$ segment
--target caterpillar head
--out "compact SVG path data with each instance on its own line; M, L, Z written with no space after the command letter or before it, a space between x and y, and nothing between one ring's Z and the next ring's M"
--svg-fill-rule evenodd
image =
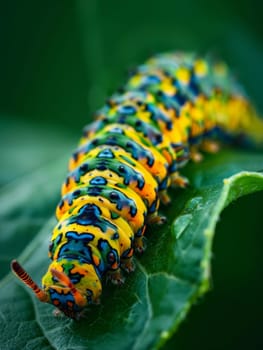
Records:
M53 261L50 266L42 281L43 289L39 288L39 287L17 261L12 261L11 267L16 276L21 280L31 289L32 289L38 299L42 302L51 303L68 317L75 319L79 319L85 306L96 301L101 293L101 283L92 265L86 264L80 268L76 267L81 272L77 272L79 281L75 283L71 280L67 273L69 263L65 263L64 258L61 262ZM75 265L71 261L71 268L73 265L73 270Z

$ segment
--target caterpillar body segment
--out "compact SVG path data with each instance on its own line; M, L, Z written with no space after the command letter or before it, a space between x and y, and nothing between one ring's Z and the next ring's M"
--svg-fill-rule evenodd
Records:
M50 240L49 255L52 262L42 280L42 290L30 277L17 261L12 261L12 270L35 294L40 301L50 303L70 318L78 319L86 306L98 303L104 286L103 281L105 277L117 285L124 282L122 271L130 272L134 270L133 256L135 251L141 253L146 249L144 234L147 224L159 224L165 221L158 213L160 201L165 204L171 202L167 190L171 186L186 187L189 181L180 174L180 170L189 160L200 161L204 152L217 153L221 142L251 143L257 146L263 145L263 123L241 87L236 83L225 64L193 54L176 52L156 55L134 70L130 75L121 92L113 94L95 114L95 120L85 127L80 143L69 162L69 172L62 187L62 197L57 207L56 214L58 221Z

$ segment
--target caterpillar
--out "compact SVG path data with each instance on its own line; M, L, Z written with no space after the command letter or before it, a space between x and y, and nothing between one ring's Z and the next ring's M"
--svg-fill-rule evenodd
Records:
M225 63L187 53L176 52L155 55L130 73L127 81L121 89L110 97L102 108L95 113L95 120L85 127L80 143L69 162L69 172L62 187L62 197L56 209L57 224L54 229L49 248L50 265L42 280L42 289L38 286L16 260L12 260L11 267L16 276L31 288L40 301L50 303L67 316L73 319L79 319L87 305L99 303L104 277L116 284L124 283L123 273L134 271L133 252L142 253L145 249L145 240L144 235L147 224L163 224L166 219L158 214L160 202L167 204L171 201L166 190L172 186L184 188L188 185L188 180L180 174L180 170L189 160L200 161L205 152L218 152L220 142L227 142L259 145L263 143L263 123L242 88L234 79Z

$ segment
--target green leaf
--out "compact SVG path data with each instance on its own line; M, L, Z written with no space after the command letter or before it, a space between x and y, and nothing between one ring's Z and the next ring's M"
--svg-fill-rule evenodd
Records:
M116 287L105 283L101 306L91 306L85 318L78 322L62 317L52 316L53 306L37 302L30 290L9 274L0 282L0 344L5 349L95 349L149 349L160 347L174 332L196 300L209 288L210 274L211 247L216 224L223 209L232 201L245 194L263 190L263 174L259 172L263 167L263 155L235 150L225 150L216 155L207 156L201 164L188 164L184 170L184 175L189 177L191 185L185 190L171 190L172 206L160 208L168 219L168 223L160 227L149 227L147 234L148 240L148 247L144 255L136 259L137 270L127 277L124 287ZM1 212L2 217L1 242L1 256L5 255L7 261L17 257L19 251L23 252L18 258L35 280L39 282L49 263L47 256L48 243L55 220L51 215L59 198L58 190L65 174L66 159L46 164L3 188L0 197L1 203L5 203Z

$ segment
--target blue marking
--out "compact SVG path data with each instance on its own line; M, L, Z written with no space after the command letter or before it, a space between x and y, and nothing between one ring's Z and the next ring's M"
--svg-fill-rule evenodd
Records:
M118 112L122 114L128 115L132 115L136 113L136 109L135 107L130 105L125 105L127 106L121 106L118 108Z
M121 128L117 127L115 127L111 129L110 132L122 134L124 134L124 132Z
M66 233L66 237L69 239L76 240L83 240L88 242L93 240L94 239L94 235L90 233L84 233L78 234L77 232L73 231L69 231Z
M92 204L88 204L84 206L79 210L79 214L76 216L72 216L72 222L76 222L81 225L93 225L97 222L99 217L101 213L100 209L96 206Z
M92 255L90 251L85 243L89 243L88 242L76 240L70 240L70 241L63 245L60 250L59 253L59 257L60 259L64 258L68 260L80 260L80 256L87 263L92 263Z
M74 198L78 198L81 194L81 190L76 190L72 193L72 197ZM71 203L68 204L72 204L72 203L72 199L69 199L70 202L71 200Z
M102 187L98 187L94 186L96 187L88 187L87 191L88 193L88 195L93 196L98 196L102 193L103 189Z
M110 247L108 241L101 239L100 239L98 243L98 247L100 252L103 253L108 253L110 249Z
M178 168L177 166L177 162L176 161L172 161L174 162L170 165L168 170L170 174L174 173Z
M136 237L141 237L142 235L142 228L140 228L135 234Z
M90 180L90 184L95 185L105 185L107 184L107 180L104 177L98 176Z
M119 238L119 234L117 232L113 234L111 238L113 240L117 240Z
M135 216L137 212L137 208L134 206L130 206L130 214L133 218Z
M154 75L148 75L150 76L146 77L146 80L148 84L156 84L160 83L160 78Z
M137 186L140 190L143 189L143 188L145 184L144 178L142 176L138 175L137 180Z
M109 149L105 149L99 153L97 157L100 158L112 158L110 159L114 158L114 156L113 152Z
M149 213L154 213L156 211L156 207L158 202L158 200L156 199L149 208Z
M159 189L159 191L167 189L167 185L168 177L166 177L159 185L158 191Z

